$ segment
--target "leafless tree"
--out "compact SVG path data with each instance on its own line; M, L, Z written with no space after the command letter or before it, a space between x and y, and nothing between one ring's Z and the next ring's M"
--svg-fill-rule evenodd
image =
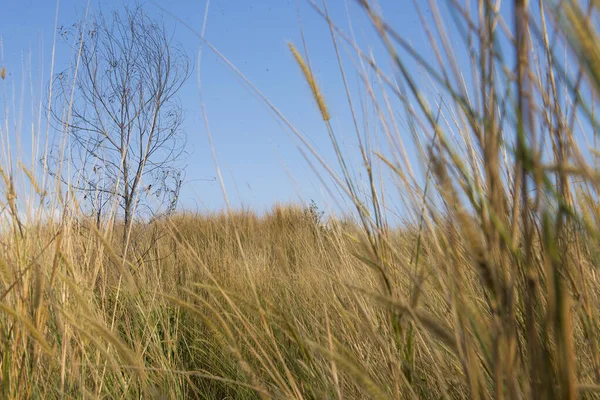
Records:
M72 38L75 59L70 68L56 75L53 82L54 96L50 112L68 139L66 160L70 163L70 173L56 173L78 193L99 221L116 203L125 225L124 242L135 215L151 215L175 209L184 173L181 163L186 137L181 130L183 115L177 92L189 76L190 62L184 51L172 41L163 25L151 19L140 7L112 13L108 19L102 13L61 32L66 39Z

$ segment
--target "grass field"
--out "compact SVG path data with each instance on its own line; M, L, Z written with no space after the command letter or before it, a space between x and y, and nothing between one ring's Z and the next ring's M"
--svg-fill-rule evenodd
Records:
M428 65L365 0L362 4L393 62L399 85L329 20L336 51L343 41L374 78L362 81L388 142L376 150L360 141L360 160L353 165L339 145L342 133L336 131L325 99L299 45L289 44L299 68L293 79L306 79L338 157L323 166L352 207L347 217L321 214L317 206L281 205L261 215L250 210L230 210L212 214L179 213L150 222L135 222L123 244L123 225L118 218L99 222L78 214L41 208L26 210L17 185L25 183L44 198L38 175L23 165L2 164L2 234L0 241L0 398L106 398L307 399L416 398L574 399L600 397L600 286L598 281L600 222L596 107L600 88L600 43L597 30L598 2L530 2L515 0L512 21L504 21L488 1L468 2L471 8L452 2L456 17L465 28L464 44L471 50L468 68L454 59L452 44L444 40L444 18L427 27L436 63ZM443 105L425 97L406 67L407 62L416 63L445 97ZM388 224L388 202L399 194L410 217L402 224ZM409 162L401 145L410 140L419 151L419 165ZM276 116L302 141L302 134L273 107ZM499 41L513 54L514 63L497 52ZM393 178L394 185L381 186L379 169ZM401 126L392 107L400 103L406 126ZM305 142L307 153L317 165L323 160ZM569 49L568 61L555 55L559 49ZM473 90L462 77L472 75ZM430 1L435 16L441 10ZM327 9L317 7L327 21Z

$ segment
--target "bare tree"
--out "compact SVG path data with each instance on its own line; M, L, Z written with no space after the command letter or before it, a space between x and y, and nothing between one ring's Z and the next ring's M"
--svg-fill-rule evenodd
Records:
M186 138L181 129L182 109L176 94L189 76L190 60L181 48L173 44L163 25L149 18L140 7L119 12L113 12L108 19L101 14L61 32L65 38L74 37L74 53L76 58L71 68L56 75L53 84L55 94L50 113L67 134L68 142L66 159L70 164L70 173L56 172L59 177L78 193L99 221L110 209L112 204L117 204L125 224L124 242L135 215L155 215L175 208L181 186L183 170L180 164Z

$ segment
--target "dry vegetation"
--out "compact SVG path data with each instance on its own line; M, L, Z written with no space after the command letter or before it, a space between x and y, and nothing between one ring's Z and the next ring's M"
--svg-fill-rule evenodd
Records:
M396 82L328 18L327 9L314 6L329 24L337 53L343 44L354 51L362 82L388 142L378 152L368 146L370 132L356 131L363 160L354 166L345 158L327 106L304 55L290 45L318 105L338 157L336 166L326 170L355 207L355 218L323 220L316 209L281 205L261 217L247 210L210 215L182 214L148 223L136 222L123 245L123 226L109 220L99 223L65 212L55 221L24 222L10 164L3 167L3 233L0 243L0 389L2 398L347 398L496 398L567 399L596 397L600 391L600 292L597 278L600 218L595 109L600 89L600 42L597 34L598 2L515 2L509 24L489 1L449 2L471 59L459 64L434 0L429 3L437 25L425 27L437 62L428 65L366 1L359 2L372 21L395 66ZM386 224L386 207L396 189L409 217L403 227ZM423 95L406 64L415 63L445 100L439 104ZM410 142L421 154L419 166L405 156L401 145ZM377 172L382 164L398 185L383 188ZM283 123L302 140L301 134L274 108ZM393 109L398 105L405 115L402 127ZM568 60L557 61L560 49L570 49ZM514 55L514 63L497 51L500 47ZM33 183L35 175L22 167ZM44 189L32 184L42 198Z

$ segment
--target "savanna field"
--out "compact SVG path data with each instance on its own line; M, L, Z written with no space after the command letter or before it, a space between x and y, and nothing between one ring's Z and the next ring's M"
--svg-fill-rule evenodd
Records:
M332 2L303 2L325 30L341 93L321 90L321 82L332 79L319 69L320 59L311 53L310 26L297 19L301 36L276 49L290 57L297 69L285 71L286 79L302 82L303 91L292 98L310 103L331 151L326 154L239 68L204 37L211 3L196 27L189 26L165 7L164 14L192 32L201 47L184 50L164 24L150 17L145 3L113 12L87 10L82 20L57 32L69 47L69 66L63 71L53 70L40 92L38 124L49 126L46 138L34 135L31 158L21 151L23 96L0 61L0 399L589 399L600 398L600 189L598 98L600 94L600 4L595 0L461 0L410 2L426 45L415 46L385 14L386 3L364 0L347 2L357 17L356 26L330 17ZM307 199L257 208L232 205L219 162L213 140L204 96L198 104L182 104L178 92L190 78L200 91L210 77L193 72L209 54L217 59L271 114L314 172L314 182L333 200L328 204ZM197 107L212 153L223 204L220 210L194 210L181 204L187 177L181 160L187 148L181 133L186 107ZM333 99L343 99L344 114Z

